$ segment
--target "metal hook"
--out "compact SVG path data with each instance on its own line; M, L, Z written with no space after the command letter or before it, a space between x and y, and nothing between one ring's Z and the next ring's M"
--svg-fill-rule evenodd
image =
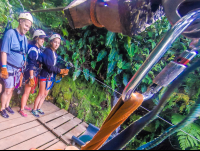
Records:
M153 67L160 59L166 52L171 45L181 33L187 29L191 23L200 18L200 10L196 10L196 11L190 13L185 16L181 19L169 30L149 56L140 68L132 78L124 90L122 96L123 101L125 101L129 99L131 95L135 90L141 82L143 79Z

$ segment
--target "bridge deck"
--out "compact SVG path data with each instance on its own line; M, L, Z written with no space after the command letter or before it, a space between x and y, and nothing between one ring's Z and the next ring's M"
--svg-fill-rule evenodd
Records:
M12 108L16 112L14 115L10 115L10 119L5 119L0 117L0 150L28 150L32 148L35 148L43 150L65 149L68 146L72 145L71 138L73 136L80 136L85 131L88 126L86 123L75 117L71 114L64 110L61 110L50 102L45 102L41 109L45 112L45 115L38 118L34 117L29 111L27 119L23 117L18 113L19 107Z

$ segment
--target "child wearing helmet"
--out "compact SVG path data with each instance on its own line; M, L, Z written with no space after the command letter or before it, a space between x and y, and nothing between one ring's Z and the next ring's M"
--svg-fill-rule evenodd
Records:
M21 77L25 64L25 56L28 50L28 44L27 39L25 35L29 30L32 25L33 21L32 15L29 13L21 13L19 17L19 26L15 29L11 29L6 32L4 36L2 45L1 50L1 65L2 63L1 70L1 79L2 77L4 83L5 89L1 97L1 104L0 115L5 118L9 118L9 115L6 113L13 114L14 114L14 112L9 105L13 92L14 88L21 82Z
M42 62L42 52L41 48L43 47L44 42L47 37L44 31L42 30L36 30L33 35L33 40L31 44L29 44L28 57L27 61L27 65L26 69L24 73L25 83L25 90L21 100L21 108L19 111L19 112L23 117L27 117L27 114L23 111L26 110L31 111L32 109L26 106L28 98L30 94L31 88L35 86L37 79L38 76L40 71L40 65Z
M57 55L56 51L59 47L61 42L61 38L60 35L56 34L55 34L50 37L50 42L48 47L44 50L43 55L43 59L42 64L43 62L43 68L40 73L40 79L39 92L34 104L34 109L33 107L32 113L34 116L39 117L39 114L43 114L42 115L45 113L41 110L41 107L45 99L48 94L49 90L46 89L47 86L48 88L51 84L51 77L53 77L54 72L55 74L68 75L69 70L67 69L61 69L57 67L56 68L57 59Z

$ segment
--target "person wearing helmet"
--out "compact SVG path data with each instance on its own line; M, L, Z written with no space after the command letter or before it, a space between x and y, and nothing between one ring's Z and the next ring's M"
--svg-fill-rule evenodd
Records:
M28 46L27 39L25 35L29 30L32 25L33 21L32 15L29 13L21 13L18 20L19 22L19 26L15 29L11 29L6 32L3 39L1 50L1 65L2 63L1 72L1 77L3 80L5 86L5 90L2 95L1 98L1 108L0 112L1 116L5 118L9 118L9 115L6 113L14 114L14 111L10 108L9 104L13 93L14 88L20 81L21 74L23 69L23 67L25 64L25 54L26 54L28 50Z
M21 100L21 108L19 111L19 112L23 117L27 117L27 114L23 111L26 110L31 111L32 109L27 106L26 106L28 98L30 94L31 88L35 86L37 80L38 74L39 76L40 65L42 62L42 52L41 47L43 47L44 42L47 37L44 31L42 30L36 30L33 35L33 40L31 44L29 44L27 65L26 69L24 73L25 80L26 82L25 86L25 90Z
M69 70L67 69L61 69L57 67L56 66L57 60L57 56L56 51L59 47L61 42L61 38L60 35L56 34L53 34L50 38L50 42L46 49L44 50L43 55L43 59L42 64L43 62L43 68L40 73L40 79L39 92L34 104L34 109L33 107L32 113L34 116L39 117L39 114L43 114L42 115L45 113L41 110L41 107L45 99L48 94L49 90L46 89L47 86L48 88L51 84L50 80L54 73L56 74L67 75L68 75Z

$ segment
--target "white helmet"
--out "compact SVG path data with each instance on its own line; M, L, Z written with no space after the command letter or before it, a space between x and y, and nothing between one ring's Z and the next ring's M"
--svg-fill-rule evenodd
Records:
M56 38L59 38L61 41L61 36L58 34L54 34L50 37L50 41Z
M30 23L33 23L33 18L31 14L29 13L20 13L18 20L19 19L26 19L32 22Z
M42 38L46 38L47 37L44 31L42 30L36 30L33 35L33 39L36 37Z

